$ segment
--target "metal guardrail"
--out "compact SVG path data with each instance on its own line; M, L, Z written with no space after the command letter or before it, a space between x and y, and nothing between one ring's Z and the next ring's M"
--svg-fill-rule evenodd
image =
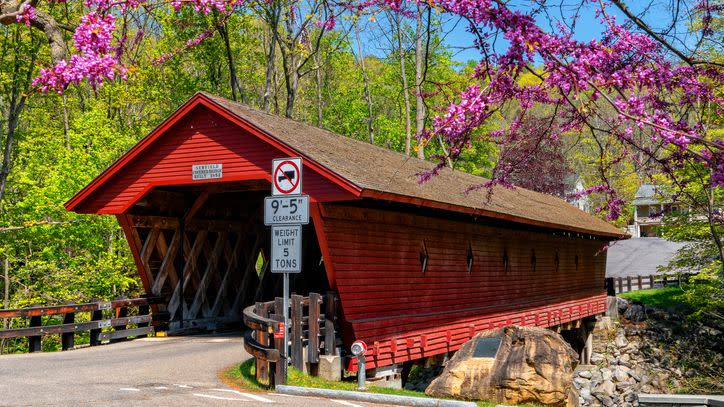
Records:
M62 350L68 350L75 347L75 332L90 331L90 346L100 345L103 341L114 341L131 337L144 336L155 332L155 325L168 320L168 313L157 313L151 314L151 305L163 303L163 299L157 297L124 299L76 304L68 304L56 306L42 306L14 309L0 309L0 318L10 319L19 318L29 318L27 326L22 328L0 329L0 340L28 337L28 352L42 351L42 337L47 335L60 334ZM89 321L76 322L76 314L85 312L89 313ZM56 321L62 314L62 324L49 324ZM129 316L129 308L136 308L134 315ZM112 314L109 318L103 314L105 310L107 314ZM46 324L42 324L45 316ZM114 330L108 332L109 327Z
M670 394L638 394L639 405L651 407L657 406L701 406L724 407L724 396L720 395L692 395Z
M250 330L245 335L244 345L247 352L255 357L255 374L258 382L272 387L286 382L286 367L288 363L302 370L305 363L317 364L321 354L333 356L341 343L336 331L336 318L337 299L335 293L330 292L325 295L310 293L308 297L293 294L290 300L290 320L288 343L289 355L284 356L283 330L283 298L278 298L274 301L257 303L244 309L243 314L244 323Z

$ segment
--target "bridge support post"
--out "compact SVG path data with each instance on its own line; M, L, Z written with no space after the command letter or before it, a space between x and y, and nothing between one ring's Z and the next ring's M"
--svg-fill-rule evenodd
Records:
M90 329L90 346L98 346L101 342L99 337L102 330L101 328ZM99 321L103 319L103 315L102 310L96 310L91 312L91 321Z
M29 352L37 352L42 350L41 341L41 336L40 335L36 336L28 336L28 342ZM42 324L41 316L34 316L30 318L30 327L40 327Z
M70 332L62 333L61 338L62 350L70 350L74 348L74 336L75 332L74 331ZM73 324L75 321L75 313L71 312L65 314L63 320L63 324Z

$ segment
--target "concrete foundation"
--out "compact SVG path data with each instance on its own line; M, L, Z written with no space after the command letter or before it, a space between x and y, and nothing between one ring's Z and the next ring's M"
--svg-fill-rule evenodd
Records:
M618 313L617 300L615 296L608 296L607 299L607 307L606 311L605 316L609 317L613 320L618 320Z
M319 363L317 369L318 377L322 378L326 380L335 381L342 381L342 358L339 356L321 355Z
M390 388L398 389L402 389L403 385L402 380L402 367L399 365L391 365L367 370L367 385L370 386Z

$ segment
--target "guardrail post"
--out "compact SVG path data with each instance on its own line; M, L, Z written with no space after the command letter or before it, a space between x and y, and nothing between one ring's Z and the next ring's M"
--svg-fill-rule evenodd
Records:
M654 275L649 275L649 282L650 286L649 288L653 289L654 287Z
M128 315L128 311L127 307L122 307L115 310L116 318L120 318L127 317ZM124 326L118 326L114 327L115 332L116 331L122 331L127 329L127 325L122 325ZM114 343L122 341L124 341L128 338L118 338L116 339L112 339L111 338L110 343Z
M70 350L74 348L74 340L75 330L70 332L66 332L61 335L62 350ZM75 312L69 312L64 315L63 324L75 324Z
M255 358L255 364L256 368L255 371L257 381L261 383L271 383L271 379L269 375L269 362L267 360L263 360L259 358ZM270 304L266 303L257 303L255 307L255 313L264 318L269 318L269 312ZM270 342L268 333L261 330L255 331L256 339L262 346L269 346Z
M627 284L627 292L631 292L632 290L631 280L631 276L627 276L626 278Z
M642 276L638 275L640 276L637 276L638 289L641 290L643 288L642 285Z
M618 293L622 293L623 291L622 278L620 277L619 276L617 280L618 284Z
M274 385L285 385L287 382L287 373L288 355L285 353L288 347L283 338L276 338L276 334L274 340L275 344L275 348L279 350L280 354L279 361L275 364ZM278 297L275 298L274 309L275 314L273 319L283 323L284 319L283 298ZM283 328L287 330L287 327Z
M99 336L102 330L101 328L90 329L90 346L96 346L100 344L100 340ZM103 314L102 310L95 310L91 312L91 321L99 321L103 319Z
M35 336L28 336L28 351L32 353L33 352L37 352L42 350L41 335ZM41 316L31 316L29 327L39 327L42 325L42 321Z
M320 306L322 302L321 294L316 293L310 293L309 298L308 327L309 325L308 344L308 362L311 364L315 364L319 363L319 349L320 343L319 339L320 327Z
M299 370L303 370L304 363L302 345L302 335L303 297L295 294L291 296L291 364Z
M336 309L335 292L327 292L325 300L325 355L336 355L336 341L334 328L334 324Z

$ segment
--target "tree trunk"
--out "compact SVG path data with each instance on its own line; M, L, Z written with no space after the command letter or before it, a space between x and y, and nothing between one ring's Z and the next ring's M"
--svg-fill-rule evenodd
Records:
M10 283L9 272L9 261L7 257L4 260L4 293L3 308L8 310L9 306L9 287ZM4 353L5 338L0 343L0 354ZM8 329L8 319L3 317L3 329Z
M717 229L716 219L717 215L715 211L716 204L715 199L715 186L710 183L708 195L707 212L708 210L707 218L710 231L713 240L718 250L717 254L721 265L719 272L717 273L720 278L724 278L724 247Z
M299 83L298 51L297 50L299 45L294 36L295 28L293 24L294 20L291 9L287 8L285 12L285 16L283 20L285 23L286 37L284 41L280 43L280 49L283 61L283 71L285 79L286 99L285 116L292 119Z
M363 78L363 84L365 97L368 109L367 128L370 144L374 144L373 112L373 108L369 84L369 79L367 74L363 49L361 44L358 24L355 27L355 34L359 55L359 60L361 71Z
M67 98L66 94L62 94L62 109L63 117L64 135L64 139L66 146L67 150L71 151L71 144L69 136L69 118L67 104ZM119 116L120 118L120 113Z
M6 257L4 260L4 295L3 308L8 310L9 306L9 290L10 286L9 269L9 259ZM3 327L6 328L6 319L3 322Z
M409 157L411 148L411 112L408 83L407 79L405 54L403 46L402 36L402 21L399 14L395 14L395 20L397 24L396 31L397 29L397 41L400 66L401 81L402 85L404 103L405 125L405 154Z
M0 170L0 212L2 209L2 203L7 184L11 163L12 153L16 131L20 115L24 108L27 96L30 90L32 74L40 44L39 40L30 51L30 61L27 60L28 55L21 55L19 49L20 39L19 28L16 32L15 44L14 66L11 81L10 101L7 114L7 129L3 152L2 168ZM27 70L23 76L22 70L21 63L27 61L28 63Z
M426 60L425 50L423 47L423 20L422 16L423 12L423 7L421 3L417 3L416 29L415 48L415 80L416 114L416 133L419 138L424 129L425 121L425 107L422 92L423 73ZM417 153L418 158L425 159L424 148L424 144L419 141Z
M321 128L323 123L323 92L322 90L323 86L323 82L321 64L319 53L315 53L315 63L316 67L315 71L316 79L316 99L317 121L317 126Z
M229 77L232 94L232 98L235 102L240 100L244 103L244 93L239 81L237 74L229 37L227 24L224 23L219 26L218 30L224 41L229 72Z
M266 68L264 93L262 99L262 108L265 112L269 110L269 106L270 92L274 81L275 71L275 53L278 37L279 6L277 2L272 2L270 9L269 27L271 35L267 55L267 64Z

